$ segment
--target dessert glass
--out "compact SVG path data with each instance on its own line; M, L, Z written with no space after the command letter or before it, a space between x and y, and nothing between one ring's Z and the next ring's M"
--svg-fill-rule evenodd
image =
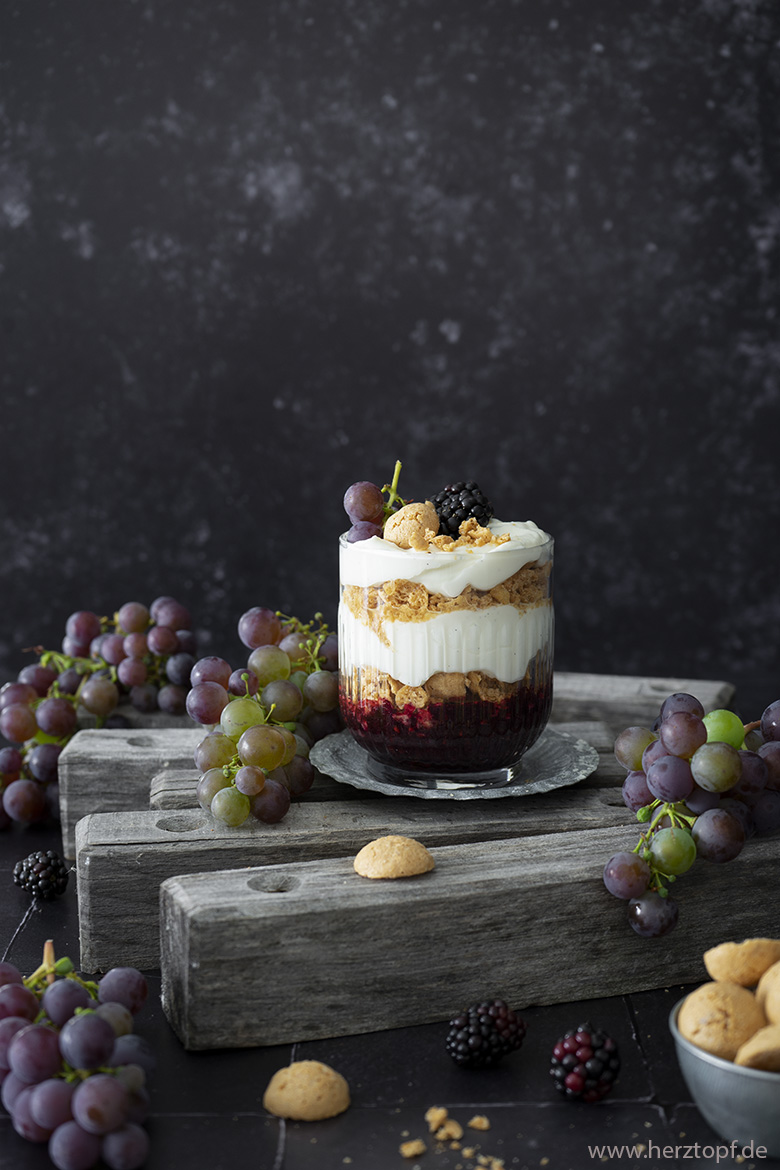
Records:
M368 767L382 779L405 784L459 781L462 785L489 786L510 783L523 754L537 741L549 718L552 703L554 619L552 601L553 539L533 525L492 523L494 534L510 533L507 543L442 551L401 548L379 537L352 543L340 537L339 665L341 710L347 729L369 756Z

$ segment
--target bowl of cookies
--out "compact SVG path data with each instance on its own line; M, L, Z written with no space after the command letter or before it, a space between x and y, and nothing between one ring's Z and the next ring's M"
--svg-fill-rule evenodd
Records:
M670 1014L669 1022L682 1075L702 1116L722 1139L751 1149L754 1156L780 1157L780 940L760 938L721 944L705 952L703 958L710 979L677 1003Z

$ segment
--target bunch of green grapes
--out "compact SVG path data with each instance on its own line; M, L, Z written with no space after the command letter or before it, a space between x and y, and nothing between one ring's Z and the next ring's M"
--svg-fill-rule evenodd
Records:
M737 858L749 837L770 835L780 829L780 700L769 704L758 721L745 725L735 713L721 708L705 714L701 701L691 695L677 692L665 700L653 728L633 726L621 731L615 742L615 756L627 770L622 797L644 828L633 851L618 851L605 865L603 877L607 891L628 903L629 923L641 937L658 937L673 929L679 918L678 902L670 896L670 886L699 859L721 864Z
M63 748L78 730L80 710L90 714L100 727L125 718L115 712L123 699L140 711L183 714L196 647L189 611L172 596L160 596L148 607L140 602L126 602L110 617L101 617L89 610L78 610L67 619L60 652L36 647L37 660L21 669L15 681L6 683L0 690L0 732L10 744L0 749L0 830L13 822L28 825L58 816L58 760Z
M229 827L239 826L252 817L267 824L280 821L290 808L291 800L311 789L316 773L308 757L312 744L343 727L338 707L338 651L336 634L331 633L319 614L308 624L261 606L243 613L238 624L239 637L249 651L246 666L234 669L226 659L212 655L198 660L192 667L186 709L193 721L211 729L197 745L194 759L200 774L196 792L200 805Z

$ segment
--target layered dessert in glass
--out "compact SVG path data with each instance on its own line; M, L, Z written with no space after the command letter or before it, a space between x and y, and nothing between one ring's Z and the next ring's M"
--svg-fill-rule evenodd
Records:
M407 504L388 518L380 532L365 539L340 538L339 634L341 709L348 730L373 759L392 771L467 777L469 782L500 783L545 728L551 710L553 669L552 538L531 522L504 522L470 516L458 525L457 536L443 528L433 502Z

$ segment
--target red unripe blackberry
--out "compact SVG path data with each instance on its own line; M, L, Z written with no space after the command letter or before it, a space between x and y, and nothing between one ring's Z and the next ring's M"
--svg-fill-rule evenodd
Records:
M570 1031L557 1041L553 1049L550 1072L557 1090L568 1098L592 1102L602 1100L611 1090L620 1070L620 1058L616 1043L602 1031L596 1030L587 1022Z

